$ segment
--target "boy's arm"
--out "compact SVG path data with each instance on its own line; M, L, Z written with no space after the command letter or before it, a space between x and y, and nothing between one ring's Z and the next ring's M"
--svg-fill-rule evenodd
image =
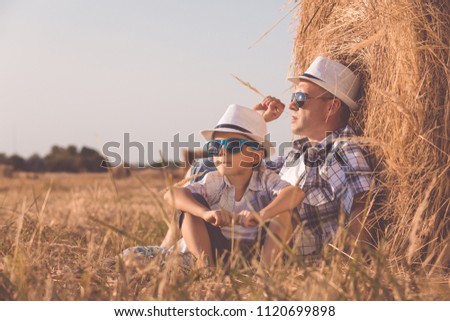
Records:
M174 187L170 190L164 194L164 200L175 208L180 210L184 212L187 212L198 217L203 218L204 213L209 210L208 208L196 201L191 192L191 191L186 188Z
M283 212L291 211L302 202L305 197L305 193L297 186L288 186L282 189L281 189L277 196L273 201L260 211L260 215L263 221L269 220L274 217Z
M164 200L175 208L185 212L189 213L202 219L216 226L223 226L228 225L228 220L225 213L222 213L222 211L214 210L210 210L206 207L198 202L193 196L190 190L186 188L174 187L168 191L164 195Z

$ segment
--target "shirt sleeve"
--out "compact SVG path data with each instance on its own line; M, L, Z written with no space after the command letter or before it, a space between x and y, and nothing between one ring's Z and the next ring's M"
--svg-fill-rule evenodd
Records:
M365 158L363 150L356 142L351 142L345 145L337 154L336 156L345 174L346 185L346 189L343 196L344 203L344 207L346 214L349 214L353 203L354 198L357 194L369 192L373 185L372 171Z
M190 184L185 187L194 194L195 193L199 194L205 198L206 198L206 190L205 186L206 180L208 174L206 174L201 180Z
M313 206L324 206L329 203L338 200L342 200L345 213L349 216L355 194L370 191L372 180L372 172L370 167L365 159L362 148L355 142L346 143L335 150L333 157L328 158L324 166L318 167L310 167L306 166L302 172L301 187L305 191L306 195L304 203Z
M266 162L266 168L276 173L277 174L279 174L286 160L286 157L282 156L280 156L275 159L276 160L267 160Z
M221 184L223 181L223 179L217 171L207 173L202 180L190 184L185 187L193 193L200 194L210 205L215 204L220 196L221 195L220 190Z
M289 182L282 180L278 174L269 170L270 171L266 171L266 176L265 181L266 179L266 185L267 189L270 193L271 199L272 199L277 195L278 195L281 190L286 187L291 185Z

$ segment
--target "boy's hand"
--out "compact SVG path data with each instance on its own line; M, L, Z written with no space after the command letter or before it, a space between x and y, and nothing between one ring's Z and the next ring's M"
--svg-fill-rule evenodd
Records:
M218 227L229 226L231 223L231 218L228 212L227 212L223 210L208 210L210 211L206 211L203 215L203 219L207 222L213 225Z
M266 122L269 122L276 119L280 117L285 108L285 105L278 99L274 97L268 96L263 99L263 101L253 107L253 109L261 114Z
M261 220L261 219L258 213L246 210L244 210L238 213L238 215L237 224L246 227L254 227L259 225Z

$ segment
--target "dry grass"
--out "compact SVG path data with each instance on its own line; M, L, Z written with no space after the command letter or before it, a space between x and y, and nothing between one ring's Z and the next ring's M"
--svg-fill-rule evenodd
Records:
M306 265L300 261L291 261L287 266L274 268L269 277L259 277L253 273L255 266L236 265L226 274L221 268L213 273L199 269L183 270L171 257L164 267L156 260L147 265L125 266L121 261L112 268L104 263L127 247L139 244L158 244L164 236L172 210L163 204L159 193L167 184L162 171L148 170L132 175L139 175L142 182L134 177L116 181L116 189L107 174L47 174L35 179L18 178L14 179L0 179L0 258L0 299L5 300L185 300L326 300L435 299L450 300L448 276L436 272L432 275L411 270L393 271L388 268L386 248L382 247L369 255L371 262L362 259L357 247L351 259L329 246L326 250L325 260L314 265Z
M299 24L295 39L294 58L292 68L294 73L301 73L317 55L324 55L342 61L362 76L364 81L364 95L362 101L362 112L351 120L354 126L362 136L361 141L367 144L373 153L373 161L378 184L377 199L371 218L376 229L385 233L380 236L385 242L386 257L392 269L401 272L405 269L418 269L432 274L439 266L447 268L450 264L450 224L448 215L450 206L450 163L449 159L450 115L449 97L450 61L450 2L433 0L401 0L395 1L373 0L360 1L344 0L323 1L303 0L296 16Z

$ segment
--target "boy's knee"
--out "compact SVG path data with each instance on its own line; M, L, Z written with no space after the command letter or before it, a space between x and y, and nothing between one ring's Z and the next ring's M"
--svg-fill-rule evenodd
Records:
M202 221L202 219L192 214L188 213L185 212L183 216L183 223L187 223L186 222L190 223L194 222L198 222Z

